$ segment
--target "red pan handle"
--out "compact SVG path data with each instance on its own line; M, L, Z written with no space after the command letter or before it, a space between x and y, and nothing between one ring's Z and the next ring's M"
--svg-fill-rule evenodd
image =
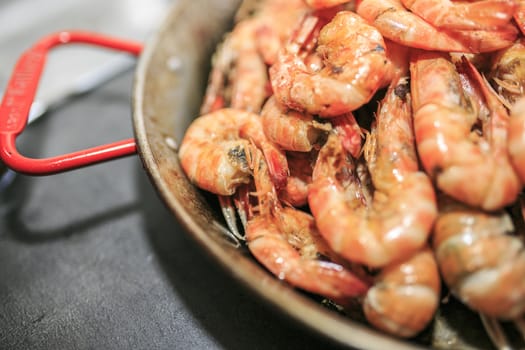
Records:
M47 175L74 169L133 154L137 151L136 143L133 138L49 158L34 159L23 156L16 150L16 137L22 133L27 123L30 110L46 60L48 52L54 47L64 44L75 43L88 44L127 52L138 56L142 50L142 44L87 32L71 31L65 31L52 34L42 38L19 58L6 89L0 108L0 157L5 164L14 171L30 175Z

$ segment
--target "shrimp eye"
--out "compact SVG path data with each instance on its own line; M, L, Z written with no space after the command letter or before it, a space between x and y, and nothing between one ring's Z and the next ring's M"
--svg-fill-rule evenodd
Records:
M395 95L401 99L401 100L405 101L407 93L409 92L409 88L408 84L404 84L404 83L396 86L394 90Z

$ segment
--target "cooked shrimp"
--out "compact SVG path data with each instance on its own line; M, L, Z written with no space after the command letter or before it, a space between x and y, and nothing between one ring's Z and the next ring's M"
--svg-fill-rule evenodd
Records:
M274 64L277 54L297 23L309 9L302 0L268 0L255 3L251 8L244 9L250 14L244 14L234 27L232 31L226 35L224 40L215 52L212 62L212 68L203 104L201 110L201 114L209 113L215 109L226 107L237 108L255 112L259 112L263 103L268 96L269 90L268 74L266 64Z
M467 305L474 310L492 317L510 319L522 315L525 311L525 249L523 240L514 235L514 226L509 215L505 211L486 212L476 208L468 207L444 195L439 197L439 215L435 225L433 237L433 244L442 277L454 295Z
M463 59L468 59L473 65L477 69L481 72L486 72L491 68L493 54L479 53L474 54L464 53L450 53L450 57L452 62L456 64L460 63Z
M313 181L310 187L308 201L320 232L327 241L331 248L348 260L374 267L382 267L403 259L419 250L426 242L433 224L437 211L433 186L427 175L418 170L418 166L413 137L411 112L407 81L404 79L397 84L392 84L381 106L376 118L376 125L367 139L365 146L365 156L373 185L375 190L372 203L366 206L362 196L355 193L355 188L359 188L355 168L351 163L338 137L332 134L321 150L314 168Z
M480 117L474 107L473 99L465 96L458 72L447 56L433 52L417 52L411 62L411 86L413 99L415 135L420 159L426 171L436 182L438 188L453 197L468 204L488 210L495 210L515 201L521 188L521 184L510 162L507 150L507 140L508 116L501 107L495 106L486 85L477 71L467 60L463 60L472 84L476 84L483 94L490 115L481 115L484 137L480 137L476 132L471 132Z
M330 117L330 121L333 125L335 133L339 135L343 146L353 157L358 158L362 151L362 143L364 136L364 134L360 126L351 112L339 116L331 118Z
M255 112L259 112L265 99L267 98L268 94L267 88L268 78L266 67L259 54L254 51L249 50L245 51L239 51L236 65L234 70L230 74L235 77L232 82L231 89L231 99L229 107Z
M356 296L363 295L368 288L368 284L358 278L350 271L346 269L341 265L330 261L321 259L323 255L324 243L317 234L313 218L306 213L296 209L286 207L278 214L267 216L256 216L247 223L246 237L250 251L258 261L280 279L284 280L296 287L328 298L341 303Z
M518 7L514 15L514 18L516 22L518 27L523 35L525 35L525 1L523 0L517 0L518 6Z
M463 46L467 49L466 52L475 53L483 53L496 51L512 45L518 36L518 29L512 24L510 23L495 29L485 30L481 29L475 30L448 30L447 34L462 43Z
M301 51L304 44L300 39L309 38L321 21L314 16L306 17L291 43L279 54L278 61L270 67L270 80L275 95L279 102L293 109L326 117L330 117L343 114L358 108L370 100L377 90L390 79L390 65L386 55L385 46L382 36L375 28L367 24L361 17L350 11L339 11L328 24L324 25L320 31L316 50L323 59L324 67L318 72L312 72L306 65Z
M358 2L356 12L379 30L384 37L409 47L421 48L428 50L453 51L464 52L469 50L460 42L449 36L443 31L438 29L416 15L406 10L400 0L362 0Z
M439 305L441 282L438 267L432 251L428 247L424 248L405 260L385 267L376 278L373 285L369 290L364 300L364 310L367 320L377 328L400 337L413 337L427 327L434 316Z
M361 130L351 113L329 119L330 123L322 123L314 119L312 115L289 109L282 105L272 96L268 100L263 107L261 114L262 123L264 131L269 140L288 152L288 166L291 171L285 187L279 190L279 198L286 203L293 206L304 206L307 202L308 185L311 181L313 166L311 158L312 153L319 149L321 141L326 140L326 134L332 129L341 136L345 148L353 155L357 157L361 153L362 134Z
M497 92L501 97L507 108L511 108L515 101L525 94L525 38L520 38L511 46L498 52L493 58L493 62L488 75L489 80Z
M283 152L265 138L260 121L259 115L245 111L233 109L222 109L199 117L194 120L187 130L179 148L179 155L182 167L189 179L199 187L210 192L221 195L232 195L238 185L250 183L251 179L251 173L249 162L256 146L263 150L265 156L271 167L272 180L279 186L284 186L288 173L287 163Z
M516 101L511 110L511 116L509 124L508 147L510 158L516 172L519 176L523 184L525 184L525 97L523 97Z
M268 139L278 145L283 149L288 151L309 152L320 140L327 131L331 129L330 123L323 123L316 121L312 115L310 114L292 110L279 103L275 97L271 96L264 105L261 113L262 125L265 133Z
M512 19L517 6L515 0L483 0L472 2L454 2L450 0L401 0L404 6L437 28L470 30L481 29L494 29L508 24Z
M511 26L505 26L496 30L458 30L454 31L439 29L413 13L408 11L399 0L359 0L356 10L359 14L380 31L384 37L409 47L450 52L465 52L472 53L492 51L509 46L515 39L518 32Z
M385 43L387 51L388 57L392 65L393 71L392 76L405 76L409 70L409 60L411 48L394 41L385 38Z
M315 221L309 214L290 207L283 207L279 204L275 190L269 178L267 167L261 156L254 158L253 166L256 195L258 202L258 213L248 220L246 231L246 238L248 247L255 258L276 276L296 287L340 302L344 302L353 297L364 294L368 288L368 283L360 279L348 269L339 264L325 259L333 254L316 230Z
M217 109L228 107L255 112L259 112L262 105L268 94L267 90L268 78L266 66L256 47L255 34L259 24L256 18L250 18L237 23L232 31L226 35L225 39L217 49L212 60L212 68L200 113L205 114L212 112Z
M269 0L264 3L257 15L260 23L256 32L256 45L261 56L267 65L272 65L277 59L278 53L291 35L293 30L297 25L301 19L310 10L303 0L289 0L285 1L279 0Z
M290 171L290 174L287 180L286 186L280 190L278 194L281 201L286 204L295 207L301 207L307 205L308 187L312 180L312 176L314 160L316 156L316 150L311 152L287 152L287 159Z

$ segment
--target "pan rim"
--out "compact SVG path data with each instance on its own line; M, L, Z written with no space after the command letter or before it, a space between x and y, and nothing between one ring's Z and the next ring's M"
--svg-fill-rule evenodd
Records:
M333 342L346 347L356 347L362 349L426 349L418 344L389 336L357 322L338 315L324 308L273 277L264 281L256 280L238 259L249 259L240 253L235 256L224 251L224 247L207 238L207 233L185 210L181 202L172 193L161 172L155 155L155 151L149 141L145 109L145 88L152 60L164 38L169 35L170 29L184 13L188 6L195 5L206 1L194 0L190 1L178 0L172 7L165 17L161 25L146 42L142 53L139 58L134 77L132 100L132 119L139 157L147 174L162 200L185 230L184 234L191 236L213 261L218 262L226 272L254 295L270 306L279 311L293 322L300 324Z

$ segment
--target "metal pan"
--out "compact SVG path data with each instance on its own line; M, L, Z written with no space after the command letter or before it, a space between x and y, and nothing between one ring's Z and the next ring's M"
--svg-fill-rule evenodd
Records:
M229 29L240 1L178 0L157 32L143 47L135 42L125 44L100 37L76 33L57 34L47 38L35 46L26 57L22 68L16 68L0 109L0 155L8 166L18 172L37 175L59 172L131 154L138 152L146 171L164 202L199 245L238 282L253 292L253 297L266 301L268 306L286 315L291 321L302 325L339 345L363 349L487 349L492 347L477 316L461 305L452 301L442 307L432 325L416 339L402 340L391 337L373 329L360 320L342 314L324 306L317 300L292 288L272 276L253 259L244 247L236 246L224 232L225 223L210 198L190 184L178 163L177 146L191 120L197 115L207 79L211 54L225 32ZM16 153L15 140L25 126L24 117L28 112L37 84L32 75L39 75L43 67L45 51L59 43L80 42L100 45L140 55L135 75L133 98L133 119L135 138L60 157L44 160L30 160Z

